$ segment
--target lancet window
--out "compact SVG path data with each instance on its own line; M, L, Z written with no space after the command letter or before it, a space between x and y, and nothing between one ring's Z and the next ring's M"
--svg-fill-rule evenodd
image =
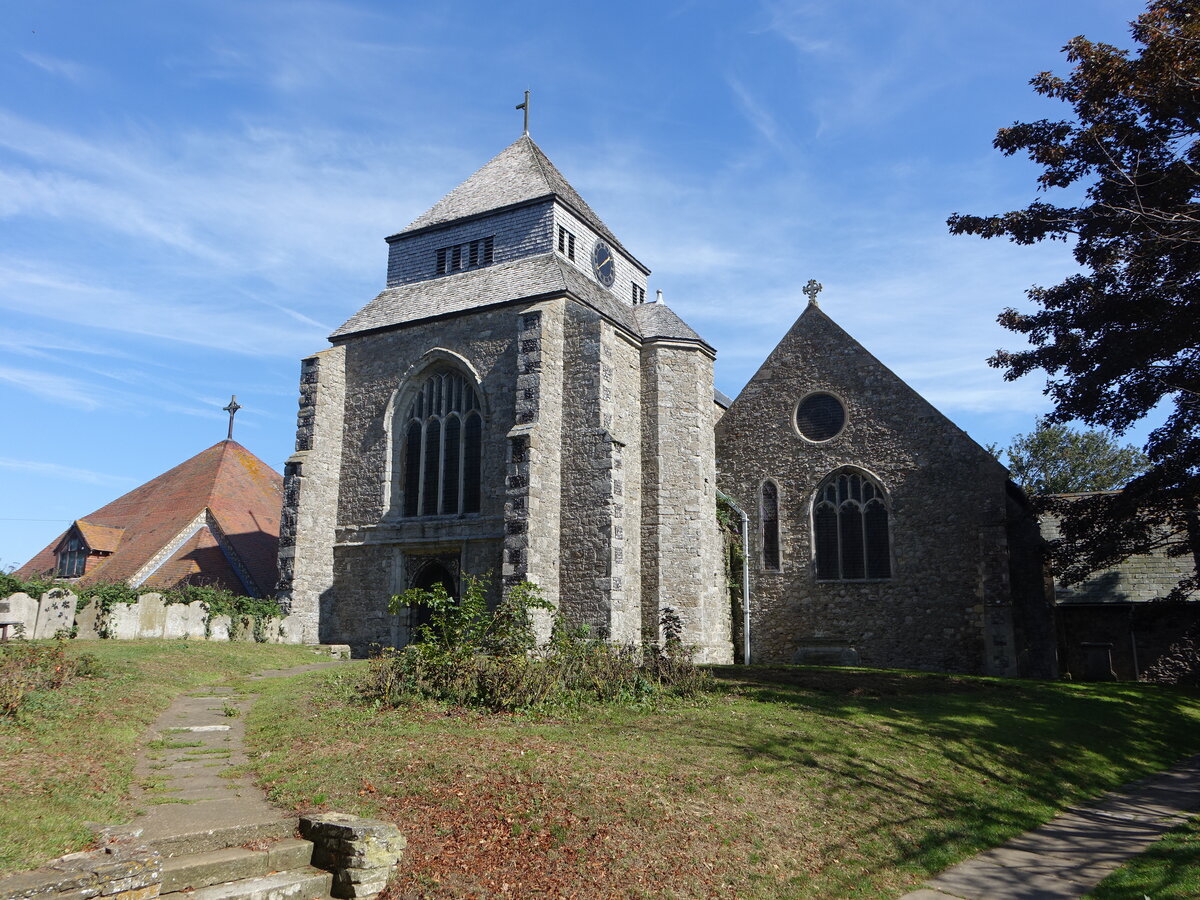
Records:
M818 488L813 513L816 573L818 580L869 580L890 578L892 573L888 499L881 485L863 473L842 470L828 477Z
M762 564L764 569L777 572L780 568L779 509L778 488L774 482L769 480L764 482L761 488L760 511L762 542Z
M428 377L411 403L404 420L402 458L403 516L455 515L479 512L481 499L482 417L478 395L473 384L457 371L447 369L437 371Z

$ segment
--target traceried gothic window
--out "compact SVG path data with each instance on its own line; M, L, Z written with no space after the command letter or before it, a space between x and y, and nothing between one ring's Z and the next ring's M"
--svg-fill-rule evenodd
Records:
M769 480L764 482L761 489L760 512L762 543L762 564L764 569L777 572L781 568L779 532L779 512L778 489L775 483Z
M60 549L58 555L57 576L65 578L73 578L82 576L85 570L88 551L84 543L78 536L70 538Z
M456 370L442 369L430 374L409 406L401 433L403 437L402 456L403 514L407 517L435 515L454 515L479 512L481 499L482 417L478 395L473 384Z
M883 488L871 477L855 471L842 470L828 477L818 488L813 513L816 573L818 580L861 580L886 579L892 576L888 500Z

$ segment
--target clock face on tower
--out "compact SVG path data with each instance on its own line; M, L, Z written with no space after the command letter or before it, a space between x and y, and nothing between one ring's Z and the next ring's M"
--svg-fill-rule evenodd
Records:
M611 287L616 280L616 268L615 261L612 251L604 241L597 240L592 256L592 261L594 272L598 280L606 287Z

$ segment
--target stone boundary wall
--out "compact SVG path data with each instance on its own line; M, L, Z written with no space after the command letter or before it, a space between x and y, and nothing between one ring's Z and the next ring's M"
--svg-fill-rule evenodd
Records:
M21 592L0 599L0 623L9 623L9 638L20 632L28 639L50 639L60 632L78 639L129 639L184 638L200 640L256 640L253 618L243 617L236 623L227 615L214 616L206 627L207 609L200 601L189 604L166 604L159 593L141 594L135 604L115 604L106 615L100 613L93 601L79 608L77 595L65 590L53 590L35 598ZM302 624L296 615L265 620L260 630L262 642L296 644L303 643Z

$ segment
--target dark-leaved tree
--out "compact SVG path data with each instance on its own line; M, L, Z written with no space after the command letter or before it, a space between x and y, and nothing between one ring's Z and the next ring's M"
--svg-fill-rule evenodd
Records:
M1005 451L1008 466L1015 480L1028 493L1034 495L1110 491L1118 490L1147 468L1147 458L1135 445L1118 443L1111 433L1097 429L1078 431L1062 424L1039 422L1033 431L1015 436Z
M998 132L994 145L1006 155L1022 152L1043 169L1037 180L1041 190L1066 189L1081 200L1060 205L1039 199L1023 209L994 216L953 215L948 223L953 233L1008 237L1021 245L1052 239L1070 241L1082 271L1051 287L1033 287L1028 293L1036 311L1004 310L999 322L1028 339L1031 349L999 352L989 361L1014 379L1040 368L1048 374L1047 392L1054 404L1049 423L1078 420L1120 433L1152 412L1166 416L1147 441L1148 469L1118 494L1086 498L1062 507L1064 539L1057 549L1062 579L1069 583L1138 552L1164 546L1169 553L1191 557L1192 572L1174 593L1182 597L1200 588L1200 316L1200 8L1197 0L1153 0L1133 24L1134 52L1076 37L1064 48L1073 67L1066 79L1044 72L1030 82L1038 93L1070 104L1074 115L1067 120L1017 123Z

